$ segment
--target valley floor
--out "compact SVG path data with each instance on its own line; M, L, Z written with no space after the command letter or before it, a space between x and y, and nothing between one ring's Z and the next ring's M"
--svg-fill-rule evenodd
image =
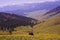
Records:
M37 35L39 34L31 35L19 34L14 34L10 35L0 35L0 39L3 40L60 40L60 35L56 34L43 34Z

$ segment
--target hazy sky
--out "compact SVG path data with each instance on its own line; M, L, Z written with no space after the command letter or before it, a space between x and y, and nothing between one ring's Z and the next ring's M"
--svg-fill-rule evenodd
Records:
M55 2L60 0L0 0L0 7L10 5L18 5L26 3L38 3L49 2Z

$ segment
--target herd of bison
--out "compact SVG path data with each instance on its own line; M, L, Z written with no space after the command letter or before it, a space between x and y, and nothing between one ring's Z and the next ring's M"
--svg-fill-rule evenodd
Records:
M14 28L22 26L25 26L30 25L32 27L37 24L37 20L27 17L19 15L11 14L3 12L0 12L0 30L4 31L8 30L11 35L13 30L14 32Z

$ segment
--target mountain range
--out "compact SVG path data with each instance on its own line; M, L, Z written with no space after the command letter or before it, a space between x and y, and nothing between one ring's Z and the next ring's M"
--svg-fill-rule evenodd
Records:
M39 15L38 14L39 13L35 13L34 14L35 10L36 12L40 11L39 14L40 12L39 16L40 14L41 16L41 12L44 14L45 10L46 12L60 5L59 2L60 4L60 2L56 1L58 2L50 2L38 3L27 3L19 5L12 5L8 6L0 7L0 12L5 12L13 14L21 15L25 16L32 15L32 12L35 16L35 14ZM28 16L31 17L33 18L33 16ZM43 11L44 11L44 12L43 13Z
M3 30L3 31L8 30L11 34L14 29L14 28L18 27L18 26L21 27L22 25L23 27L28 26L28 27L30 26L36 29L33 29L35 32L37 28L37 33L39 30L40 32L45 32L46 33L46 30L48 30L49 29L49 31L48 31L49 34L51 32L52 33L51 30L52 27L55 28L54 30L52 30L53 31L55 32L54 30L56 29L57 30L58 28L60 28L60 4L58 4L59 2L52 2L52 3L49 2L44 4L44 3L33 3L33 4L24 4L24 5L12 5L12 6L7 6L0 8L0 30ZM37 22L39 22L38 25ZM59 33L59 30L57 34ZM55 26L57 27L55 28ZM35 26L35 25L37 25ZM49 28L50 27L50 29ZM44 7L45 6L45 7ZM33 27L34 26L34 27ZM57 28L57 29L56 28ZM19 31L19 30L18 30Z
M60 15L60 6L57 7L49 11L40 17L40 20L44 20L44 21L50 18L52 18L56 16Z

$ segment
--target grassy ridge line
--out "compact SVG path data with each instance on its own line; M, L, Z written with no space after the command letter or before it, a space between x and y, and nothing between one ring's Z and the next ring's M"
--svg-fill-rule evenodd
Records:
M18 34L13 34L15 35L0 35L0 37L3 36L14 36L12 37L18 36L22 36L27 37L25 36L30 37L36 37L39 38L37 37L46 38L60 38L60 35L56 34L39 34L41 35L36 34L32 36L30 35L20 34L22 35Z
M60 35L56 34L39 34L41 35L35 34L34 37L38 37L45 38L60 38Z
M25 36L23 37L27 36L31 36L32 35L20 34L13 34L11 35L0 35L1 36Z

